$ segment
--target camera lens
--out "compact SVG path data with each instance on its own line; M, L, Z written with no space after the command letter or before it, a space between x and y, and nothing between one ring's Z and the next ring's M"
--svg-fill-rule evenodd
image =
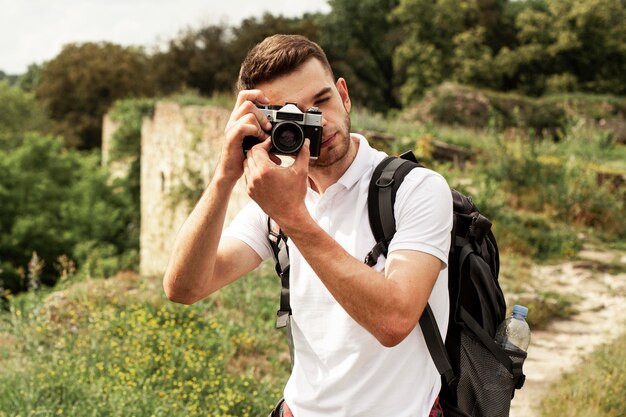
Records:
M273 128L272 137L272 141L274 146L279 152L287 154L292 154L298 151L304 143L304 135L302 129L298 124L291 122L281 122Z

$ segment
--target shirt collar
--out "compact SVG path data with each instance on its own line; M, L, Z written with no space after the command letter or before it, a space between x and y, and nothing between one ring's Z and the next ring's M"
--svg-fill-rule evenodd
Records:
M351 139L357 139L359 143L357 154L355 158L347 170L337 182L346 188L349 189L361 179L362 179L366 171L372 167L373 163L374 154L365 137L359 134L351 133Z

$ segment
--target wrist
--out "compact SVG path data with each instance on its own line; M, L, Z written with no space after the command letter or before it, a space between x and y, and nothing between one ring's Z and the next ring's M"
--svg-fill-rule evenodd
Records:
M215 183L221 187L228 187L233 188L239 179L241 177L235 173L231 173L220 164L215 171L211 182Z
M302 236L309 236L317 230L321 230L319 226L310 215L305 206L302 210L296 211L292 211L287 215L274 220L280 225L282 231L293 240L297 240Z

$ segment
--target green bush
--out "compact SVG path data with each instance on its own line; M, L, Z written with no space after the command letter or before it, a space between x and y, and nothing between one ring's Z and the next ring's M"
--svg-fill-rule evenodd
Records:
M289 373L289 356L283 332L273 330L280 286L270 266L231 285L208 299L190 306L175 304L165 300L159 278L141 278L135 274L121 274L109 280L89 279L83 282L73 283L62 290L24 293L10 298L11 312L0 312L0 335L13 342L11 347L0 344L0 358L3 370L0 374L0 417L38 415L69 415L75 417L99 415L148 417L152 416L175 417L211 416L234 417L266 415L280 396Z
M250 370L237 375L226 372L228 358L237 353L255 349L255 339L243 329L232 326L225 326L196 307L185 307L168 303L159 307L143 304L131 305L122 310L115 308L93 309L89 302L67 306L62 323L47 320L43 308L34 318L38 340L25 348L22 353L39 359L23 371L3 372L0 395L0 416L33 415L49 415L94 416L94 404L98 415L127 416L227 416L238 417L263 415L268 409L267 399L276 395L269 387L260 385Z
M49 123L42 105L37 102L33 94L25 92L18 88L10 86L5 79L0 82L0 149L11 149L20 145L22 141L24 132L35 131L40 131L46 128Z
M113 136L111 145L109 151L110 153L109 158L112 160L124 159L128 158L132 161L139 160L141 145L141 128L144 117L152 117L156 101L153 99L127 99L116 101L109 112L111 118L114 122L118 123L118 127Z
M421 120L434 122L439 124L463 126L469 128L483 128L494 127L500 130L513 127L531 131L538 136L548 136L556 139L566 127L568 121L564 109L554 100L535 99L517 94L509 93L500 93L447 82L429 91L422 102L407 113Z
M111 277L116 273L123 270L135 270L139 262L138 250L130 248L120 254L118 248L111 243L101 242L91 240L78 243L74 249L74 255L80 266L80 272L89 277Z
M100 167L98 154L64 149L62 139L36 134L27 134L22 145L12 150L0 150L0 170L3 174L0 178L0 260L11 267L2 266L5 272L0 272L4 287L14 292L24 290L28 281L28 263L34 252L44 261L40 277L44 284L53 284L59 275L54 266L58 258L64 255L76 260L76 248L79 243L87 241L96 241L103 245L110 245L115 248L116 255L120 255L131 249L136 249L135 231L129 228L130 220L135 213L129 210L128 195L114 190L107 182L107 173Z

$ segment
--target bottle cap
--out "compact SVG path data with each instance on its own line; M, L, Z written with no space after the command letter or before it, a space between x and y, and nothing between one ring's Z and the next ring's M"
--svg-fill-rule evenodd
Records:
M527 317L528 312L528 308L524 306L520 305L515 305L513 308L513 314L523 315L521 316L526 317Z

